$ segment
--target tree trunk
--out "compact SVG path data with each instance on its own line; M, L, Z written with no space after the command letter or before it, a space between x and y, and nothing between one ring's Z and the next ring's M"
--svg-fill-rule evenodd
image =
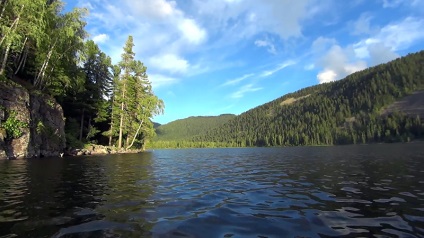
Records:
M123 124L124 118L124 108L125 94L126 84L124 83L122 95L121 109L120 122L119 132L118 145L118 149L121 149L122 147L122 138L123 130L124 122Z
M126 149L128 149L133 146L134 143L136 138L137 138L138 135L140 131L141 127L143 123L143 120L141 120L141 121L135 135L134 136L131 143Z
M89 131L86 136L86 138L87 142L90 138L87 137L90 135L91 126L92 128L91 121L91 116L89 116L88 123L88 129Z
M18 66L14 74L16 75L19 71L22 65L25 60L26 57L26 53L27 51L24 52L24 51L26 44L26 43L28 39L28 37L25 38L25 39L19 55Z
M115 100L115 96L114 94L112 100L111 115L111 120L110 129L109 142L109 146L112 146L113 130L114 122L113 124L114 114L114 108Z
M123 127L124 111L124 102L121 103L121 108L120 123L119 132L118 145L118 149L121 149L122 147L122 141Z
M12 44L8 44L5 51L3 60L1 66L0 71L0 75L3 75L5 72L7 61L11 45Z
M50 49L47 56L46 60L44 61L42 66L35 80L35 86L38 86L43 79L44 79L45 73L54 50L56 42L55 42Z
M84 108L82 111L81 118L80 127L80 131L79 140L82 141L83 132L84 120Z
M110 146L112 145L113 129L113 116L114 112L113 111L114 99L113 97L112 104L111 117L110 132L108 145Z
M28 49L26 49L20 62L17 69L16 68L15 75L17 75L20 70L25 68L26 63L28 56Z

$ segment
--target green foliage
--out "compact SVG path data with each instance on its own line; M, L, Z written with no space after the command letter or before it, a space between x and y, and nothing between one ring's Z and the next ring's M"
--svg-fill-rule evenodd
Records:
M86 137L88 140L96 136L96 134L97 134L101 131L99 130L93 126L89 126L89 130Z
M115 87L113 91L112 113L111 130L111 134L118 133L118 139L117 144L119 149L124 148L128 149L137 143L142 148L145 141L154 136L153 124L151 118L155 115L163 113L164 102L154 95L151 85L146 72L146 68L141 61L135 60L135 54L132 49L134 45L132 36L129 36L124 48L124 52L118 66L113 67Z
M56 107L55 106L55 102L51 99L46 99L46 101L47 105L48 105L52 108Z
M45 127L42 121L40 119L37 123L36 128L36 132L39 134L43 133L45 129Z
M130 35L124 50L123 58L118 67L112 66L111 58L101 51L94 41L85 39L88 35L84 29L86 24L84 19L88 12L87 9L75 8L70 11L63 11L64 2L60 0L49 1L41 0L7 0L1 2L0 32L0 81L9 83L15 80L28 88L53 97L62 105L66 119L66 136L68 143L73 146L85 140L97 140L104 144L107 135L110 142L116 140L117 131L121 131L127 144L133 137L132 144L143 144L146 139L154 135L151 118L162 111L164 103L153 94L146 72L146 67L139 61L135 60L135 55L132 50L133 40ZM18 125L12 124L6 124L13 135L18 136ZM38 133L48 133L49 128L45 128L42 124L35 124ZM115 122L121 115L124 119L124 126L119 126ZM52 109L55 105L53 100L48 99L47 103ZM124 103L125 107L118 110L119 103Z
M71 134L65 134L66 140L66 146L69 148L83 148L84 144L83 142L82 142L76 137Z
M6 120L1 124L1 127L6 130L7 136L8 138L15 139L21 137L23 133L22 129L28 127L28 124L24 122L23 122L16 118L17 113L13 111L11 111L8 116Z

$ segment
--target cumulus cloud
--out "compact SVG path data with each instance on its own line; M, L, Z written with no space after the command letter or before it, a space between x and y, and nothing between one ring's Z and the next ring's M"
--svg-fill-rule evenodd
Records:
M420 29L424 29L424 19L418 18L408 17L400 21L388 24L381 28L372 29L371 25L369 24L370 16L366 15L362 15L356 23L363 33L368 33L372 35L357 42L343 48L337 44L335 40L320 37L312 43L312 50L317 53L327 51L317 64L323 68L318 74L317 78L320 83L334 81L343 78L347 75L366 68L368 65L373 66L378 64L385 63L400 56L396 52L406 49L424 39L424 32ZM395 2L391 2L393 5Z
M106 42L109 38L110 37L106 34L100 34L95 36L94 36L92 40L96 43L98 44Z
M320 83L324 83L333 81L341 79L352 73L365 69L367 66L366 62L357 60L354 56L354 51L349 48L343 49L338 45L334 45L321 60L320 63L323 68L323 70L318 73L317 78Z
M396 52L397 51L405 49L419 41L424 39L424 32L420 29L424 29L424 20L410 17L408 17L401 21L396 23L389 24L378 30L375 35L355 43L353 46L356 56L363 59L370 59L372 65L383 63L385 63L399 56Z
M273 55L277 54L274 44L268 40L257 40L253 43L257 46L260 47L265 47L269 53L273 54Z
M184 38L189 42L194 44L198 44L205 40L206 36L206 31L198 26L198 24L192 19L182 19L178 25L178 27L182 33Z
M368 46L368 49L372 66L379 64L388 62L389 61L399 57L398 53L393 52L390 48L382 44L372 44Z
M243 42L249 42L254 37L261 35L271 35L273 40L265 39L258 39L253 43L258 47L262 47L272 54L277 53L274 41L282 41L289 42L290 39L302 37L302 24L304 20L312 18L320 10L311 10L312 5L316 6L315 1L305 0L267 0L260 4L254 0L192 0L188 2L171 0L148 0L138 1L124 0L120 1L104 0L78 0L80 6L84 5L89 6L88 28L89 32L96 36L96 42L108 42L106 52L112 56L114 62L119 61L120 52L128 35L133 35L135 46L134 50L138 58L142 60L147 59L146 64L149 69L149 74L188 76L194 72L198 74L215 70L223 65L243 64L242 60L233 63L230 58ZM288 66L280 65L273 69L262 72L262 77L269 76ZM229 48L229 44L239 46ZM96 35L101 31L104 35Z
M150 62L151 66L157 69L166 71L172 73L183 73L187 72L187 71L190 66L189 62L186 60L176 55L172 54L163 54L165 55L155 56L150 59Z
M258 91L262 89L261 87L254 87L254 85L252 84L249 84L242 86L239 90L235 92L230 95L231 98L235 99L244 97L244 96L246 93Z
M418 18L408 17L400 22L388 25L381 29L380 33L374 37L378 41L383 42L394 50L398 50L407 48L416 41L424 39L424 31L421 30L424 29L424 18Z

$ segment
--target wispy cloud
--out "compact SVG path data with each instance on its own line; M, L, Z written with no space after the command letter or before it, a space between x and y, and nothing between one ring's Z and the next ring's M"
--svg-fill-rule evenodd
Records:
M165 71L172 73L184 73L189 69L190 65L188 61L176 55L172 54L163 54L165 55L160 55L154 56L149 60L150 64L153 68Z
M155 90L161 87L168 86L176 83L180 80L177 78L171 77L159 74L150 74L149 77L149 79L152 84L152 85Z
M222 84L221 86L228 86L237 84L245 80L246 79L251 77L255 75L253 74L246 74L242 76L231 80L229 80Z
M254 43L255 45L259 47L263 47L267 48L267 51L272 54L274 55L278 54L277 53L276 49L273 43L268 40L256 40Z
M383 0L383 7L386 8L393 8L398 6L404 2L404 0Z
M243 98L246 93L253 92L257 91L262 90L262 87L256 87L252 84L249 84L242 86L239 90L231 94L230 97L234 99Z
M260 75L262 77L266 77L270 76L283 69L289 66L296 64L296 62L292 60L288 60L280 64L275 68L270 70L263 71Z
M420 30L424 28L424 18L419 18L407 17L401 21L396 23L389 24L382 28L374 35L370 37L360 41L354 45L355 51L359 57L365 58L370 56L368 53L368 46L376 44L382 44L389 48L393 51L401 50L409 47L416 42L424 39L424 31Z
M371 21L373 17L368 13L363 13L358 20L355 21L352 25L353 30L352 33L354 35L368 34L372 33L373 30L371 26Z

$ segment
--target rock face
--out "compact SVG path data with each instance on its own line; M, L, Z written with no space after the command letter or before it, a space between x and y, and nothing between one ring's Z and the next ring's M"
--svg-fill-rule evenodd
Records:
M22 158L52 156L57 156L65 149L65 134L64 129L65 123L61 106L55 100L40 93L31 93L23 87L7 82L0 82L0 158ZM20 128L22 135L16 139L7 134L7 130L1 127L12 113L15 113L15 118L20 121L27 124L28 126Z

